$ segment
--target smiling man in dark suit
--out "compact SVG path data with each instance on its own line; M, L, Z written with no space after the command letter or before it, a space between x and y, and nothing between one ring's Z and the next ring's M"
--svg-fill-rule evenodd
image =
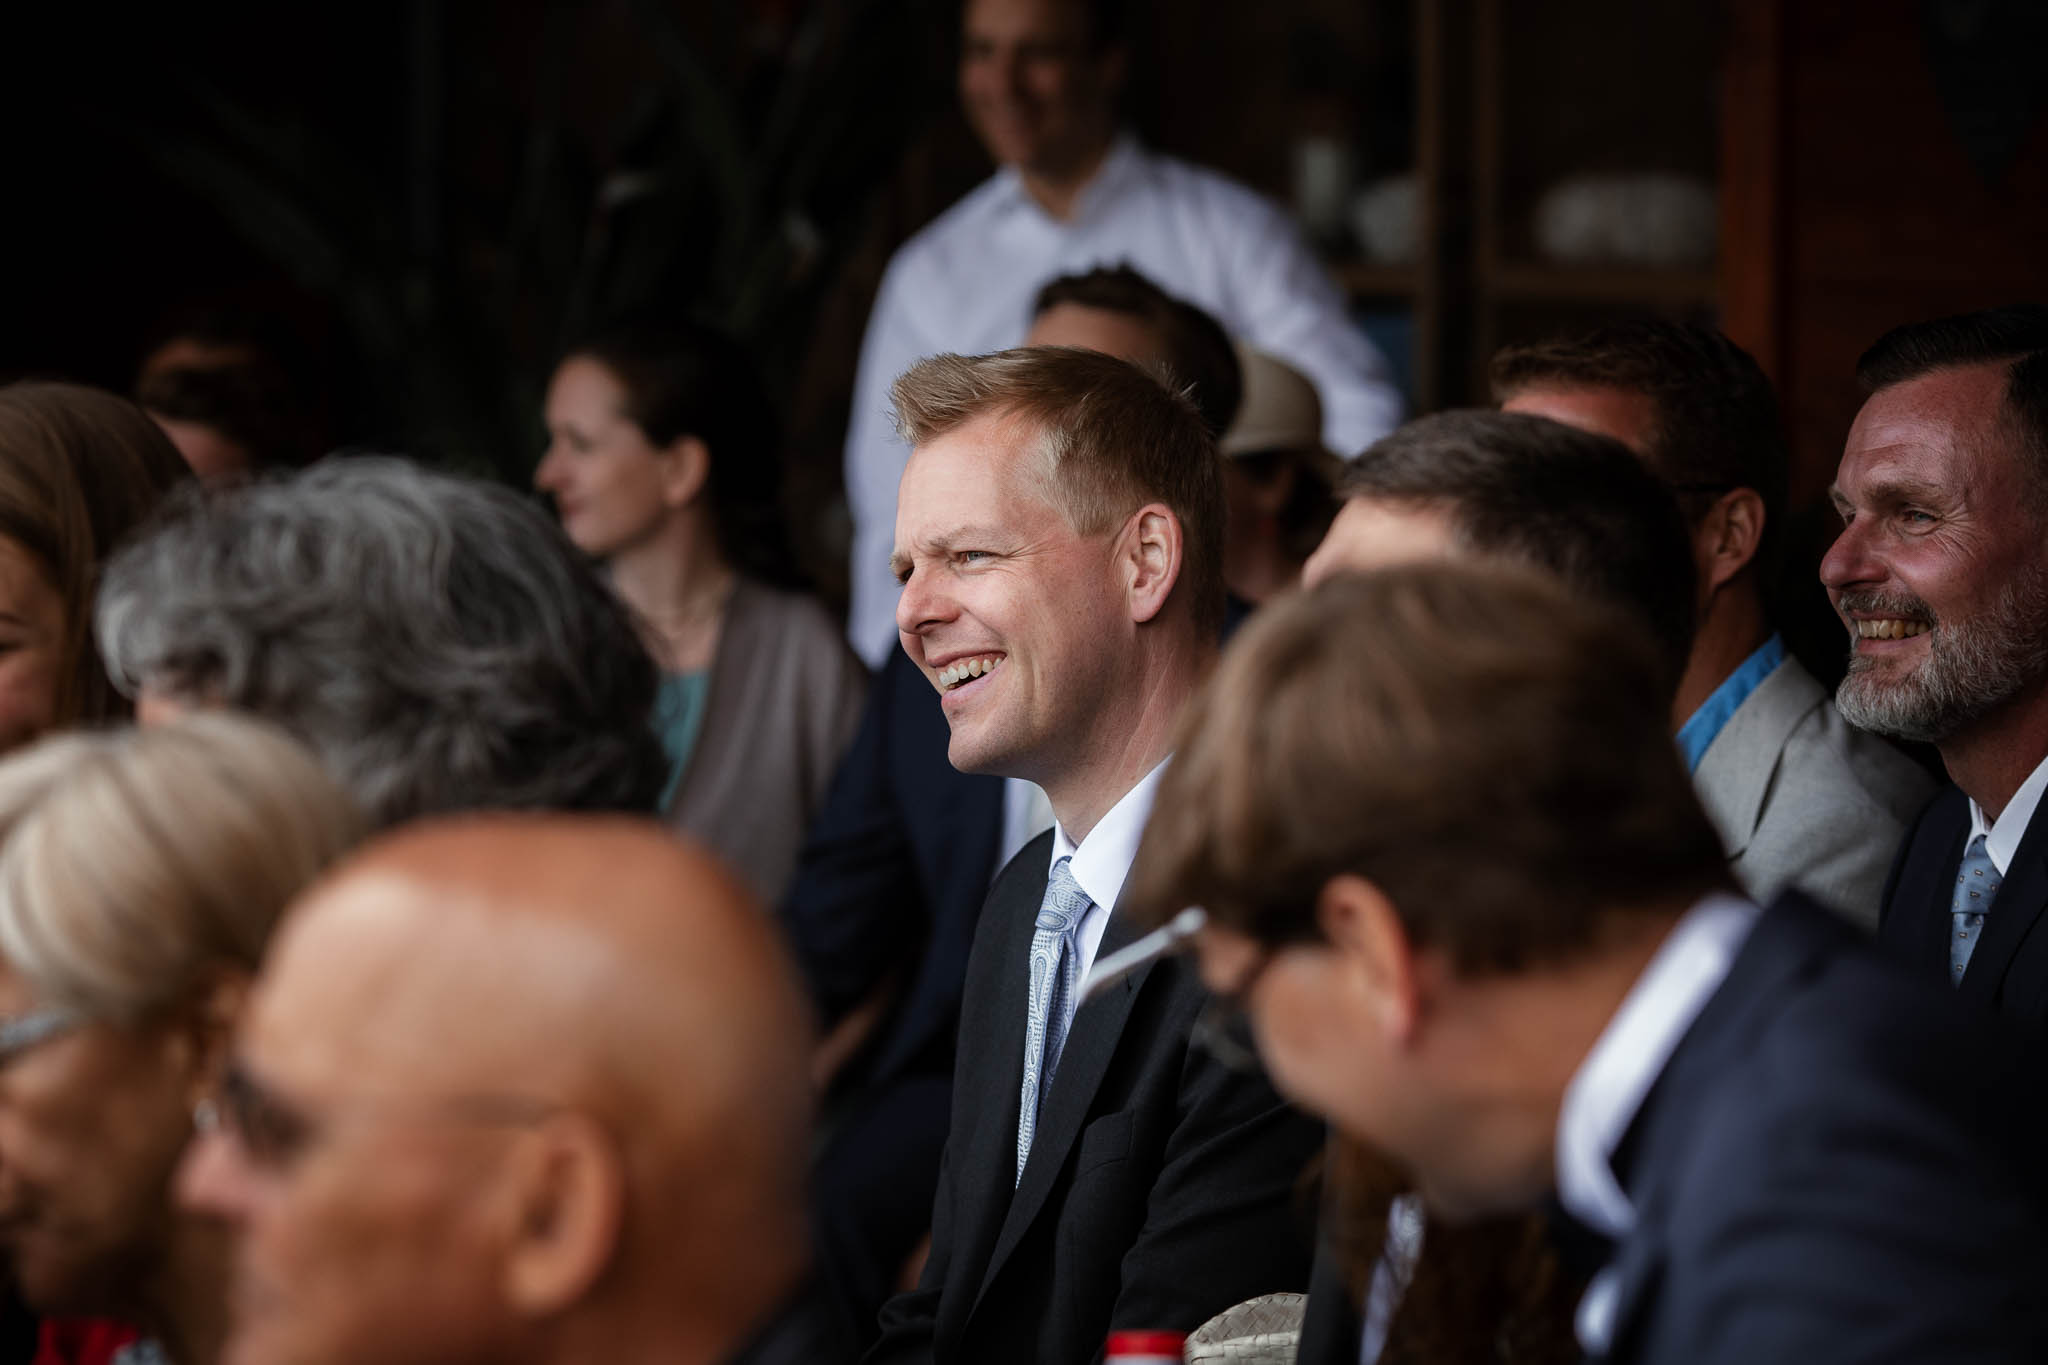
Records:
M1822 564L1822 578L1851 633L1852 658L1836 704L1851 722L1879 733L1934 743L1955 786L1935 798L1908 833L1883 897L1881 937L1907 961L1931 976L1957 984L1964 996L2039 1030L2048 1026L2048 929L2038 925L2048 901L2048 820L2037 818L2048 777L2048 307L2017 306L1902 327L1880 339L1859 363L1859 377L1870 395L1851 428L1831 495L1845 526Z
M1434 1216L1452 1224L1534 1205L1550 1194L1613 1247L1575 1313L1587 1356L1619 1365L1826 1365L1884 1361L2016 1365L2048 1359L2047 1107L2039 1049L1880 955L1858 931L1793 891L1763 909L1739 894L1668 732L1668 690L1646 639L1620 617L1517 565L1436 562L1335 579L1255 615L1191 709L1126 897L1137 918L1161 921L1204 906L1194 945L1210 987L1243 1010L1276 1085L1352 1139L1374 1144L1406 1174Z
M956 768L1032 780L1047 793L1057 825L1018 853L990 891L967 969L949 1137L935 1205L931 1254L919 1289L888 1304L873 1361L1074 1362L1097 1357L1110 1329L1188 1330L1242 1298L1306 1285L1309 1245L1296 1186L1321 1139L1319 1128L1290 1113L1261 1077L1227 1069L1189 1040L1207 997L1186 963L1156 963L1077 1008L1079 983L1093 961L1136 936L1117 906L1181 708L1212 666L1223 609L1221 468L1212 438L1192 406L1128 363L1080 351L1044 348L924 361L900 379L893 395L912 454L900 489L894 565L903 587L897 618L904 651L940 692Z

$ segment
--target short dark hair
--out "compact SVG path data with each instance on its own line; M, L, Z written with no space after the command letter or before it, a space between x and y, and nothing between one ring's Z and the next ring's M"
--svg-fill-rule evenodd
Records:
M1643 628L1664 659L1668 698L1686 667L1695 626L1696 575L1684 520L1670 489L1619 441L1533 415L1456 409L1412 421L1371 446L1351 464L1338 489L1340 495L1442 507L1460 544L1473 552L1538 565L1580 593L1619 608Z
M1775 390L1753 357L1717 329L1660 319L1632 319L1580 332L1502 348L1493 359L1490 376L1496 402L1536 386L1607 387L1645 395L1655 408L1655 424L1645 457L1678 494L1688 523L1696 525L1717 497L1738 487L1754 490L1765 504L1765 545L1757 557L1768 570L1787 495L1788 449Z
M1197 904L1217 923L1267 944L1320 940L1316 903L1331 878L1355 874L1384 891L1415 943L1444 951L1461 973L1512 972L1594 951L1614 914L1672 910L1729 881L1724 854L1671 738L1660 667L1646 641L1613 609L1581 599L1554 580L1498 564L1434 561L1334 579L1266 606L1247 621L1183 720L1126 893L1139 917L1155 922Z
M1897 327L1883 335L1859 359L1856 377L1867 394L1943 369L2008 361L2005 410L2022 440L2030 478L2038 493L2048 498L2048 307L2036 304L2017 304Z
M634 319L595 332L569 348L564 358L583 357L600 364L625 390L624 412L654 446L663 447L688 434L703 441L710 455L707 491L717 545L726 562L752 578L787 587L806 587L795 563L783 510L780 423L754 361L734 338L709 325L677 320Z
M138 383L134 400L152 414L176 421L192 422L211 428L242 451L251 470L301 466L318 455L305 413L284 371L263 356L223 364L176 366L145 374Z
M1031 309L1034 318L1064 303L1133 317L1155 329L1161 337L1173 381L1185 386L1213 436L1220 438L1235 418L1242 399L1242 373L1230 336L1209 312L1169 294L1128 263L1057 277L1040 288Z

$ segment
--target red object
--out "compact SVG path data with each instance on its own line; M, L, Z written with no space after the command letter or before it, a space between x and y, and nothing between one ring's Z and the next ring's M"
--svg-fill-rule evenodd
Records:
M33 1365L106 1365L118 1350L138 1339L140 1335L134 1328L113 1322L76 1319L47 1319L41 1324L38 1349Z
M1105 1365L1111 1362L1169 1361L1178 1362L1183 1358L1185 1334L1163 1331L1119 1331L1109 1334L1105 1352Z

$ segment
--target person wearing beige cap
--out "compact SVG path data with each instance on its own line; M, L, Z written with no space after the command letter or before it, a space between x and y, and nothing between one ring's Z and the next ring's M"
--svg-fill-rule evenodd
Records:
M1326 532L1338 505L1332 490L1343 462L1323 445L1321 402L1313 382L1289 364L1241 341L1236 345L1242 377L1242 396L1236 418L1218 444L1225 458L1227 509L1224 562L1224 577L1231 594L1254 605L1298 582L1303 564Z

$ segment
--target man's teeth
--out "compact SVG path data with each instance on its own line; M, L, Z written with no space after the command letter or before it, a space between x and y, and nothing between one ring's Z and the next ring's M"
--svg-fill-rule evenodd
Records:
M957 661L940 670L937 675L940 686L949 689L967 681L990 672L1002 662L1002 655L976 657Z
M1874 620L1859 620L1855 622L1856 631L1859 638L1893 640L1921 635L1931 629L1930 623L1894 618Z

